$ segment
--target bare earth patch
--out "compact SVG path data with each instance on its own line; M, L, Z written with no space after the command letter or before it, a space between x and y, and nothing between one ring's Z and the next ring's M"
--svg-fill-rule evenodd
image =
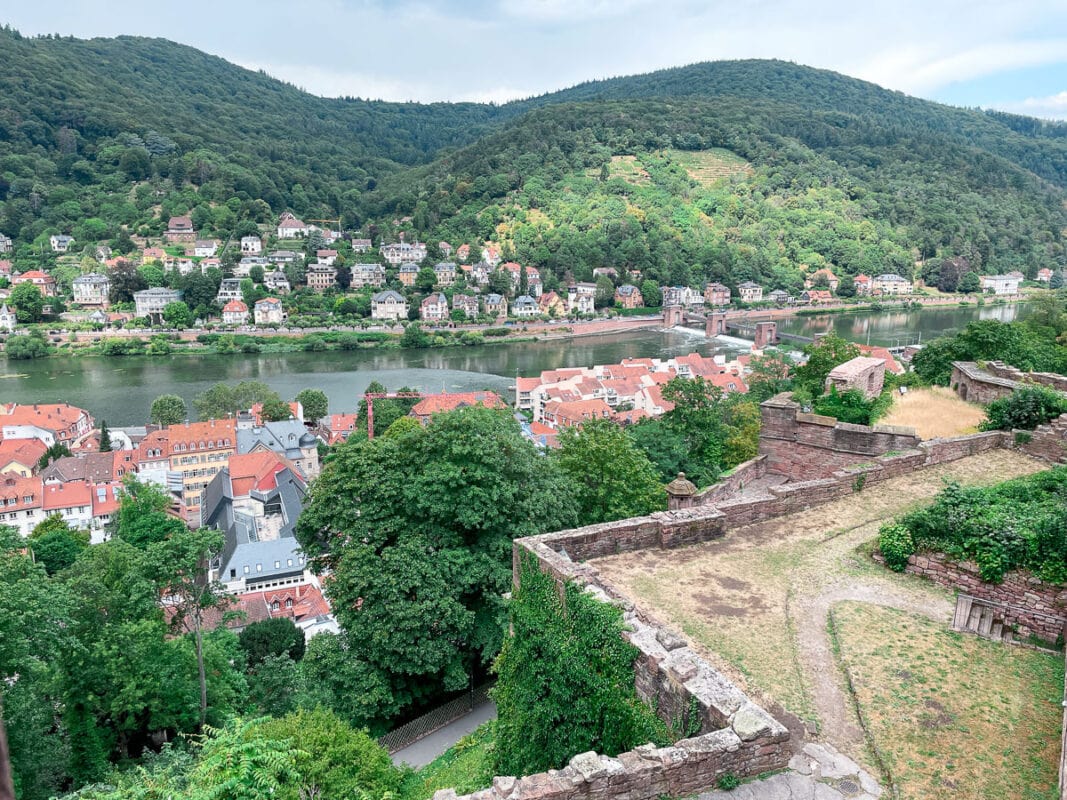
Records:
M963 401L948 387L929 387L910 390L906 395L895 395L893 404L886 416L879 420L880 424L909 427L914 428L921 439L958 436L976 432L980 423L986 419L984 409L980 406Z
M593 561L601 576L645 611L685 632L696 650L770 708L778 704L803 719L843 751L862 759L862 736L849 710L834 664L826 632L827 612L834 601L855 600L898 606L948 622L952 616L949 593L924 580L883 570L858 549L869 546L883 521L929 501L943 486L943 478L952 478L968 485L988 484L1044 469L1046 464L1014 452L997 450L876 484L848 498L785 517L736 529L720 540L680 550L642 551Z
M1063 683L1063 659L1059 656L996 643L948 631L939 624L892 609L849 602L837 605L833 612L841 658L851 675L862 714L903 800L946 800L966 797L1029 800L1055 797L1062 711L1058 689Z

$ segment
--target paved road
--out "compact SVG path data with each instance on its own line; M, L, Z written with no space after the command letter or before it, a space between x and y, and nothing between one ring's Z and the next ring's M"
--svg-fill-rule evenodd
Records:
M468 714L433 733L398 751L392 755L393 763L397 765L404 763L416 769L426 765L442 754L463 737L485 722L496 718L496 708L494 703L488 702L476 707Z

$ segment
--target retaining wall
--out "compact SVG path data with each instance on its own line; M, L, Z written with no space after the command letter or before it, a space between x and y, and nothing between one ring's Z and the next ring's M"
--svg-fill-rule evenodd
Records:
M923 553L910 556L906 572L923 576L946 588L954 589L977 598L997 603L1006 624L1017 627L1017 635L1022 638L1032 634L1047 642L1056 642L1067 626L1067 587L1046 583L1024 572L1016 571L1007 573L1000 584L992 584L981 579L977 565L972 562L952 560L943 553Z

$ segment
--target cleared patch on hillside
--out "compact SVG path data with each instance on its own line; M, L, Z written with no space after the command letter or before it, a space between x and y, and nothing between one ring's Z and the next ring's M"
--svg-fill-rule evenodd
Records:
M845 602L832 610L840 658L851 676L862 715L903 800L954 800L965 797L1026 800L1055 799L1062 709L1059 704L1063 683L1063 657L954 633L935 622L896 610L863 603Z
M879 424L910 427L915 429L918 436L923 440L941 437L951 437L977 432L979 424L987 418L982 406L964 402L948 387L930 387L909 390L905 395L895 394L892 406L884 417L878 420Z
M612 156L608 166L608 179L619 178L634 185L648 185L651 181L649 174L635 155L618 155ZM601 170L597 168L585 171L588 177L599 178L601 174Z
M667 150L669 157L682 166L693 180L705 187L709 187L736 174L747 174L752 172L751 164L730 151L720 148L705 150L695 151Z

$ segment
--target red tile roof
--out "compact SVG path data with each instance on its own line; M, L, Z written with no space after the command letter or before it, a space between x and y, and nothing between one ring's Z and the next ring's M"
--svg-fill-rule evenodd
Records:
M41 457L48 449L44 442L37 439L12 439L0 441L0 468L14 462L33 469Z
M30 425L49 430L60 431L72 430L83 418L91 425L91 419L85 410L66 404L43 404L23 405L13 404L4 408L0 416L0 425Z
M257 451L251 453L231 456L227 467L230 477L233 497L247 497L252 490L269 491L277 486L276 474L292 465L284 457L272 451Z
M234 313L247 312L248 310L247 305L243 302L239 300L230 300L222 309L223 313Z
M78 482L71 483L44 485L43 490L43 507L45 511L82 506L92 506L92 492L90 484Z
M10 475L0 476L0 498L7 506L12 499L16 501L15 508L36 508L42 506L42 480L38 477L21 478ZM23 503L26 497L32 498L30 503Z
M235 423L232 419L185 423L168 426L166 431L172 453L176 445L182 444L199 449L199 443L203 440L206 449L213 449L206 444L214 441L214 449L232 449L235 445ZM229 444L223 444L228 438Z
M489 408L505 408L506 406L501 398L493 392L467 392L465 393L449 393L430 395L423 398L412 408L412 415L420 417L428 417L433 414L451 411L461 408L480 405Z

